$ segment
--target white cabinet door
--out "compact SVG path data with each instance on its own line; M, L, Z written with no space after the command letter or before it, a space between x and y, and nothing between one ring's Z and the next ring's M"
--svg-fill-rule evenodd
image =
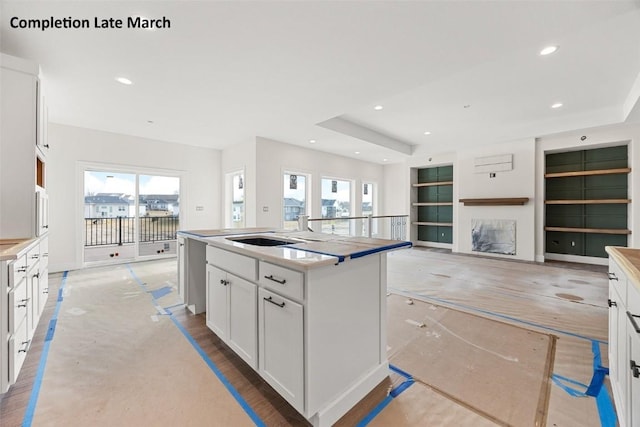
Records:
M304 370L303 309L301 305L260 287L258 296L259 314L259 372L268 383L295 408L300 412L304 414Z
M228 306L227 277L227 273L209 264L207 264L206 293L206 325L223 340L227 339Z
M254 369L257 369L257 286L250 282L228 273L227 278L228 284L229 306L228 339L227 344Z

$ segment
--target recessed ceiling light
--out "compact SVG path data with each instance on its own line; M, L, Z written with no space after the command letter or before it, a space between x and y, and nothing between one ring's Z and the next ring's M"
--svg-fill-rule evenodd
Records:
M155 122L152 120L147 120L148 125L149 124L153 124Z
M355 154L360 154L360 151L355 151Z
M310 138L309 143L313 144L316 143L316 140L314 139L311 139Z
M389 160L385 158L384 157L383 162L387 162Z
M430 131L426 131L425 130L424 135L429 135L432 133Z
M556 109L562 107L563 105L563 104L559 102L557 103L553 103L555 104L551 105L551 108Z
M545 56L543 55L548 55L553 53L557 51L558 50L558 46L552 45L550 46L548 46L542 49L539 54Z
M383 106L381 105L377 105L374 107L375 108L373 109L378 111L383 109Z
M123 77L117 77L116 80L117 81L122 84L127 85L132 85L133 83L130 79Z

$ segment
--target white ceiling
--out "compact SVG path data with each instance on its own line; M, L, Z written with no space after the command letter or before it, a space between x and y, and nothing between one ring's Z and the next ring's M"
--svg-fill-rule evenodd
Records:
M640 1L632 1L254 1L127 1L1 1L1 51L40 62L47 87L51 122L65 124L219 149L260 136L379 163L403 161L409 155L316 125L334 118L353 123L354 128L436 153L460 147L536 136L626 121L630 104L637 119L640 63ZM46 30L9 28L10 17L25 18L124 18L133 15L170 19L172 28L153 31L126 29ZM555 54L543 57L537 53L549 43L561 46ZM113 79L122 74L135 82L125 87ZM565 104L559 109L549 108L555 101ZM377 104L385 106L380 112L372 109Z

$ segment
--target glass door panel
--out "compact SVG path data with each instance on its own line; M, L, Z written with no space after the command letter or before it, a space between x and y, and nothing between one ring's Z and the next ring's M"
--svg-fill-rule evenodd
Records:
M176 254L176 234L179 228L179 218L180 202L179 191L180 181L178 177L174 177L154 175L139 175L139 190L137 215L139 223L138 227L139 249L139 256L146 256Z
M84 258L85 262L134 259L136 255L135 240L135 210L136 174L101 171L87 170L84 173L84 216L83 220L84 242Z

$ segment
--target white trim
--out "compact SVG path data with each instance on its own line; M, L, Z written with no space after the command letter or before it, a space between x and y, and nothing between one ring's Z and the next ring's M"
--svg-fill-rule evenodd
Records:
M562 254L546 253L545 252L544 257L545 260L551 260L569 262L586 264L603 265L608 265L608 258L593 257Z
M304 172L299 169L294 169L283 167L282 166L280 175L283 179L285 174L301 176L301 175L305 177L305 211L304 215L311 217L312 207L313 206L312 199L312 172ZM280 213L280 223L282 228L284 228L284 182L281 182Z
M435 242L421 241L418 240L413 242L414 247L415 246L424 247L428 247L446 249L452 249L453 245L454 244L446 243Z

